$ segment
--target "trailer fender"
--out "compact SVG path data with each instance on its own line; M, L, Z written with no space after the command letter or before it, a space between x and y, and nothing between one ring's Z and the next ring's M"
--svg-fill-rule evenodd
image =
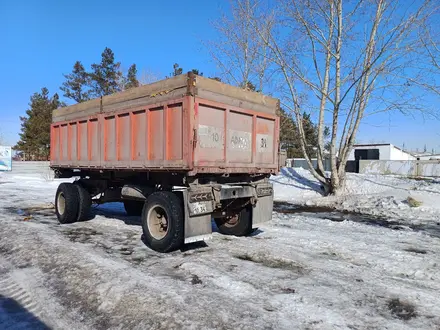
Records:
M146 200L147 197L154 192L154 189L149 187L140 186L128 184L127 184L122 187L121 194L122 198L125 199Z

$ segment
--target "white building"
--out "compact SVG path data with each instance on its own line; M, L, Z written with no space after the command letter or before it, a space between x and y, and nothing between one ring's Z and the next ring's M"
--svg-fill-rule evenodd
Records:
M354 161L355 160L412 160L416 160L416 157L400 148L395 146L391 144L359 144L354 146L350 154L348 160Z

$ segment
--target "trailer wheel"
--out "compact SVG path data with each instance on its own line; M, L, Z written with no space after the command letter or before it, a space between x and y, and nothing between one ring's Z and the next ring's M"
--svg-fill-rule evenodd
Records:
M90 194L82 185L76 182L75 183L74 185L77 190L78 194L78 210L77 221L81 221L88 220L91 218L91 206L92 202Z
M123 201L125 210L128 216L140 216L142 213L143 207L145 203L146 202L141 201L131 200L125 200Z
M61 224L72 223L76 221L78 214L79 198L77 189L74 184L70 183L61 183L58 188L56 193L55 200L55 209L58 220Z
M184 240L184 217L181 199L173 192L162 191L153 193L148 197L143 209L142 216L142 224L145 242L147 246L158 252L170 252L180 248Z
M251 234L254 230L252 227L252 211L251 207L245 207L238 213L232 216L225 218L218 218L214 219L220 233L225 235L242 236L246 236Z

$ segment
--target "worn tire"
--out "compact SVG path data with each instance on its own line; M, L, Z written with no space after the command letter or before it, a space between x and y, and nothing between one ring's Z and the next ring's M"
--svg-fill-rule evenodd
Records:
M77 189L74 184L70 183L61 183L58 188L56 193L55 200L55 209L58 220L61 224L72 223L76 221L78 216L79 202L79 198Z
M77 190L79 203L78 204L78 210L77 221L81 221L88 220L91 218L91 208L92 202L90 194L80 183L75 183L74 185Z
M138 216L142 215L143 208L145 203L144 201L129 200L125 200L123 201L125 210L128 216Z
M252 227L252 207L244 207L237 215L239 219L235 223L231 223L227 221L223 218L218 218L214 219L220 233L225 235L242 236L247 236L251 234L254 230Z
M160 191L152 194L148 197L145 203L142 214L142 225L145 244L152 249L159 252L170 252L178 249L183 245L184 239L184 214L181 200L174 192ZM163 210L165 214L167 222L167 227L166 232L158 234L154 230L154 225L150 230L148 217L154 217L155 210ZM160 234L164 234L164 237L158 238Z

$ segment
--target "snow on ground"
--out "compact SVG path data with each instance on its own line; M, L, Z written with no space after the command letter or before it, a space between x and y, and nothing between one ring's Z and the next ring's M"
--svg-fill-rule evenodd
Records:
M275 193L275 199L300 205L317 206L328 206L339 210L373 215L391 219L397 219L408 223L415 224L440 221L440 179L426 178L422 180L417 180L403 177L388 175L365 175L348 173L345 189L341 196L323 197L320 193L320 186L310 173L310 172L301 168L282 168L280 175L272 177ZM423 203L420 207L411 207L406 201L409 196Z
M224 236L217 233L205 244L194 244L170 254L159 254L144 246L140 239L141 231L138 218L126 216L118 203L98 207L94 220L66 225L58 224L51 205L59 180L47 180L38 173L11 173L0 175L0 329L310 329L438 329L440 325L440 306L437 301L440 290L440 239L421 231L399 230L350 221L336 222L309 214L273 213L273 220L262 226L253 237L240 238ZM301 203L331 203L315 193L316 186L299 171L294 171L300 175L294 178L286 175L274 178L276 198ZM379 200L391 194L391 188L369 183L361 189ZM413 184L420 188L431 190L437 188L395 178L387 178L386 185L409 187ZM362 183L362 178L350 178L349 186L359 189L354 182ZM358 191L344 200L354 204L355 196L362 194Z

